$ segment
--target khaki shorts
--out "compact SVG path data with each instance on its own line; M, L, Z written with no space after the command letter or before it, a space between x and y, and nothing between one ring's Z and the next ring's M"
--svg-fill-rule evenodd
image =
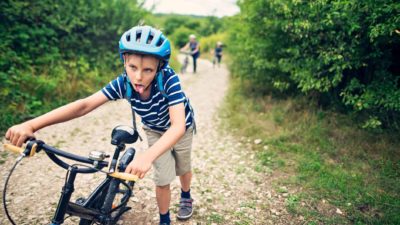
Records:
M173 148L167 151L156 159L153 164L155 171L153 179L157 186L164 186L170 184L174 180L176 176L180 176L190 171L191 171L191 155L193 132L193 128L191 125L186 131L183 137L177 142ZM143 128L146 133L149 147L159 140L164 133L160 131L154 130L144 126Z

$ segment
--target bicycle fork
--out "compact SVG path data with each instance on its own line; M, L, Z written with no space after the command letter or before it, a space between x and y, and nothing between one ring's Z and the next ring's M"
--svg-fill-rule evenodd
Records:
M58 204L57 209L53 218L52 221L51 225L59 225L63 223L64 222L64 218L71 196L74 191L74 183L77 173L77 167L75 166L70 166L68 170L67 180L65 184L62 189L60 198Z

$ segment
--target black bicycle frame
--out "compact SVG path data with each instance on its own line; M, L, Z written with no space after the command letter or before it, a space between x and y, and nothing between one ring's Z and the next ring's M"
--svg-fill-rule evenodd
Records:
M63 223L66 212L73 214L78 214L80 213L75 211L70 207L72 203L73 204L80 209L86 208L84 209L91 212L90 207L94 204L99 194L103 194L106 188L114 178L108 177L95 189L84 203L78 205L70 202L71 197L74 190L74 184L76 177L77 173L85 173L83 174L99 172L98 170L108 165L108 162L100 161L98 165L99 169L91 168L79 168L76 166L67 164L56 156L56 154L71 159L79 161L86 163L92 164L94 161L86 158L77 156L70 153L66 153L43 143L40 147L46 150L45 152L53 162L62 167L68 170L68 172L65 184L62 189L61 195L52 221L51 225L59 225ZM113 157L110 163L110 170L115 171L116 167L116 163L120 153L125 147L125 145L121 145L116 147ZM105 213L109 212L95 212L94 210L92 214ZM104 216L98 220L105 219L105 215L100 214L100 217ZM94 219L92 218L85 218L88 219Z
M74 190L74 183L76 176L78 172L77 171L78 168L75 166L71 166L69 169L69 176L67 177L67 181L62 189L61 195L59 201L55 214L52 221L52 224L57 225L62 224L64 221L64 217L67 210L68 204L70 200L72 194Z
M80 218L89 219L94 219L89 217L85 218L83 213L79 215L79 212L73 210L70 206L70 202L71 196L74 190L74 183L77 173L76 168L72 167L69 171L69 175L67 181L62 189L61 195L59 201L55 214L52 220L52 225L58 225L64 223L64 218L66 213L77 214ZM79 204L81 208L91 208L96 201L100 194L105 194L106 189L109 185L112 179L116 179L111 177L107 177L90 195L83 203Z

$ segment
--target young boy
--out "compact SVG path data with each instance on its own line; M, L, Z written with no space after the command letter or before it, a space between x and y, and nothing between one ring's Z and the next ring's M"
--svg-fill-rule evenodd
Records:
M220 67L221 60L222 56L223 53L221 52L223 51L222 46L222 42L218 41L214 50L214 53L213 66L215 69L215 66L218 62L218 67Z
M149 148L143 153L137 155L125 171L143 178L153 164L155 169L154 180L156 187L156 195L160 216L160 224L165 225L170 224L169 209L171 195L170 184L178 175L181 183L181 191L180 207L177 215L178 219L188 219L192 216L193 210L190 188L192 175L190 158L194 123L194 114L189 102L182 90L178 76L174 72L168 65L171 52L169 40L158 30L149 26L136 26L124 33L119 41L119 52L124 64L125 72L112 81L100 91L88 97L75 101L29 121L11 127L6 134L6 139L10 140L14 145L21 146L26 139L33 136L35 132L47 126L76 118L84 115L110 100L128 99L133 110L141 116L144 129L148 138Z

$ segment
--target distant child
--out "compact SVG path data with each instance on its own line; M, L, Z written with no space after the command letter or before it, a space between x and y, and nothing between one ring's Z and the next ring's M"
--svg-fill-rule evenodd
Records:
M191 217L193 212L192 200L190 192L192 174L191 169L191 154L194 119L193 109L183 91L178 77L168 64L171 52L169 40L158 30L149 26L137 26L125 32L119 42L119 53L124 65L125 72L112 81L101 90L88 97L75 101L36 118L14 126L9 129L6 134L6 139L11 141L13 145L21 146L26 139L34 136L35 132L47 126L66 121L85 115L110 100L127 99L136 113L141 116L143 125L150 146L143 154L138 154L128 166L125 172L133 174L142 179L153 165L155 170L154 179L156 186L156 195L160 216L160 224L165 225L170 224L169 208L171 195L170 184L178 175L181 183L180 207L177 215L178 219L187 219Z
M222 42L218 41L214 50L213 66L215 67L215 64L218 63L218 67L220 67L220 65L223 53L221 52L223 51L222 46Z

